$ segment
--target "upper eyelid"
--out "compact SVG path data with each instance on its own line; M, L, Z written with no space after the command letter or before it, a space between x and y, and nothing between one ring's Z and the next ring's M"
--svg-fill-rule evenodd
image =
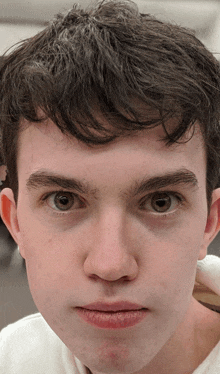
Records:
M154 195L158 194L162 193L160 194L167 193L169 195L171 195L178 198L182 200L185 200L185 197L180 193L176 191L170 190L156 190L156 191L148 193L147 195L142 196L140 200L139 200L141 203L142 199L144 201L149 199L153 197Z
M140 198L138 198L138 203L140 204L146 202L146 201L151 199L155 194L166 193L176 197L183 201L186 200L182 194L176 191L170 190L160 189L162 190L158 190L150 192ZM57 189L50 192L45 192L42 197L41 195L40 201L44 201L52 195L54 194L61 193L69 193L80 200L85 201L85 199L88 205L88 200L77 192L75 191L67 190L60 188Z
M166 193L171 195L174 197L179 198L179 201L180 200L178 205L183 205L186 201L186 199L179 192L167 190L157 190L146 195L139 199L139 206L141 201L143 200L143 205L148 199L149 201L151 197L157 193L159 194L162 193ZM72 191L61 189L45 193L41 198L41 203L44 204L46 200L47 199L51 196L57 193L63 192L64 193L69 193L71 194L82 202L88 207L89 205L88 201L85 201L85 199L77 193L76 193ZM168 212L160 212L162 213L156 212L154 213L150 212L153 214L162 217L160 218L165 217L169 215L171 216L175 214L175 213L178 208ZM69 210L65 211L54 210L54 214L58 215L59 216L65 216L69 214L72 214L72 209L70 208ZM49 207L48 207L48 209L53 209Z
M71 192L72 191L56 190L58 191L49 192L40 198L41 204L45 205L45 204L48 205L48 208L54 210L55 213L59 215L65 215L70 214L73 209L74 211L74 208L70 207L68 210L64 211L57 209L50 207L49 204L47 204L47 200L53 195L55 195L59 193L68 193L72 195L77 198L79 203L85 204L85 203L84 199L79 197L78 194ZM80 208L75 208L75 210L78 209L82 209ZM88 205L87 202L86 205Z
M46 192L42 195L41 200L45 200L49 197L55 194L62 193L67 193L71 194L76 197L80 199L80 195L77 193L69 190L59 189L54 191L48 192Z
M178 206L182 206L186 201L186 199L179 193L172 191L159 191L162 193L166 193L175 197L179 200ZM156 212L156 211L152 213L153 210L152 209L151 214L157 215L163 217L161 216L166 216L174 214L176 212L177 208L174 208L174 209L168 212ZM155 195L158 191L154 193L152 193L145 198L141 199L140 205L143 204L143 205L149 201L150 201L151 197Z
M48 192L42 195L39 200L40 204L40 205L46 203L47 200L53 195L55 195L59 193L68 193L74 196L74 198L76 198L83 203L85 203L85 199L84 198L79 196L78 194L71 191L66 191L62 189L61 191L61 189L59 190ZM88 205L87 201L86 204ZM67 210L66 212L68 212Z

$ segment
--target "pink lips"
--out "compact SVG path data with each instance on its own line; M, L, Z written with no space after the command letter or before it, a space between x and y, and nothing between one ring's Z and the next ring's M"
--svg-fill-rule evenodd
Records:
M77 313L83 320L92 325L101 328L105 328L116 329L129 327L133 326L141 321L146 315L148 309L144 308L140 305L124 301L110 304L98 302L76 308Z

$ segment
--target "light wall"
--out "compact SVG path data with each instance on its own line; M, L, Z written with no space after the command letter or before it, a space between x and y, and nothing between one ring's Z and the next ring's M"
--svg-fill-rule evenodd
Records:
M43 28L43 26L29 25L20 25L5 23L0 23L0 55L2 55L9 48L16 43L20 41L29 37L33 36Z
M134 0L137 4L141 12L146 13L151 13L160 19L170 21L195 30L197 36L212 52L220 54L220 1L214 0L196 0L192 1L186 0ZM11 0L9 3L8 0L1 0L0 5L0 55L13 44L27 37L32 36L42 29L46 23L58 12L69 9L75 1L85 7L90 3L97 0L44 0Z

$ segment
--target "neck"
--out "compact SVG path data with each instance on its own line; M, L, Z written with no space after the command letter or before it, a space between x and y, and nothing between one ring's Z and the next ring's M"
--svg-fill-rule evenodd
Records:
M220 340L220 315L203 306L192 297L192 301L184 319L178 327L174 334L165 345L144 371L136 374L192 374L197 367L204 361L212 350Z

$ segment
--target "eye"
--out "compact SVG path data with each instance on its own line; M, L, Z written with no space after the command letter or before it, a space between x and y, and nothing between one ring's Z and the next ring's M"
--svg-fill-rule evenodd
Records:
M152 211L156 213L168 213L176 209L178 205L182 203L182 198L178 195L173 193L167 192L157 192L153 194L152 194L146 199L142 202L141 203L141 209Z
M45 197L44 200L46 200L48 205L53 209L60 211L67 211L74 207L74 209L78 209L84 207L84 205L83 201L78 198L78 196L70 192L60 191L61 192L57 192L50 194L51 195Z

